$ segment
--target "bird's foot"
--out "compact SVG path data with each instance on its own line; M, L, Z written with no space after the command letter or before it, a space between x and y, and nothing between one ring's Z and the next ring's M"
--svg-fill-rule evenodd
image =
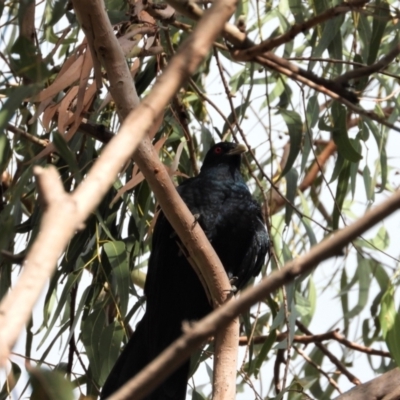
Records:
M194 228L198 222L201 216L199 213L192 215L194 216L194 220L192 224L192 229L194 229Z
M232 295L237 293L238 291L237 287L234 285L237 283L238 279L239 278L234 276L229 279L231 286L231 288L226 290L226 291L231 292Z
M236 276L232 276L234 277L230 277L229 280L231 285L233 286L237 283L239 278Z
M188 333L193 330L194 327L196 323L196 321L190 320L186 320L182 321L182 332L184 333Z

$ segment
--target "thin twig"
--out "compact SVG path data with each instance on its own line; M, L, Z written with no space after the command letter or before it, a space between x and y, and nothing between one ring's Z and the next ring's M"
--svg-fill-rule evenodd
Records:
M297 353L299 354L311 365L321 374L326 377L326 378L331 385L341 394L342 394L342 392L339 387L336 381L335 381L317 364L302 350L297 347L298 346L293 346Z
M44 139L41 139L21 129L16 127L9 123L8 123L6 127L7 130L17 135L23 136L25 138L31 142L39 145L46 148L49 143L49 141Z
M346 368L340 360L329 351L323 344L316 342L316 345L330 360L349 380L351 382L356 385L360 385L361 381ZM300 330L308 335L312 335L312 334L305 325L303 325L300 321L296 321L296 325ZM350 227L345 228L346 229Z

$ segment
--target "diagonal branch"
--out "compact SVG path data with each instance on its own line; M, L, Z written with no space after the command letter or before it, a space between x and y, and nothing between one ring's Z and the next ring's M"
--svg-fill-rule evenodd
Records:
M344 74L340 76L334 80L335 83L340 84L344 86L349 80L356 78L358 79L365 76L368 76L383 69L387 67L387 65L393 61L400 53L400 44L397 44L394 48L377 62L371 65L366 66L355 69Z
M25 323L29 320L32 309L48 279L54 271L59 257L71 238L97 206L114 182L121 168L131 157L135 149L140 145L135 157L143 173L148 179L167 216L193 258L198 265L219 266L224 274L213 274L211 279L219 279L220 285L213 293L217 302L223 302L224 298L217 295L230 286L224 270L200 227L196 225L193 229L193 217L178 195L164 167L157 158L149 141L142 139L147 132L162 120L162 112L174 94L188 77L193 74L222 28L221 20L227 20L234 10L234 2L216 1L208 11L191 36L185 41L165 72L158 80L148 97L130 115L129 113L139 103L129 71L121 49L114 34L101 0L74 1L75 9L84 22L86 28L90 31L89 40L93 40L93 50L106 67L119 67L115 70L108 70L108 74L112 74L111 92L118 107L119 114L124 120L119 133L108 144L84 180L72 195L65 194L57 173L52 167L45 170L36 167L35 171L42 194L47 206L42 219L40 232L27 255L21 275L13 290L5 296L0 304L0 364L4 365L10 352Z
M141 399L148 393L149 388L160 383L177 368L209 337L228 324L237 316L249 309L252 305L264 300L266 296L286 284L313 270L323 261L331 257L341 254L343 248L360 235L400 208L400 190L398 190L381 204L366 212L364 216L352 224L334 233L312 248L308 253L289 262L281 270L276 270L257 285L244 291L239 299L230 302L217 309L187 330L184 334L154 360L150 364L112 396L109 400L119 400L133 398L137 400Z
M400 372L398 368L391 370L374 379L356 387L337 397L333 400L374 400L378 399L387 400L394 400L399 399L400 393L399 389L400 385Z
M370 0L354 0L337 5L311 18L307 21L292 26L290 30L279 36L267 39L259 44L243 50L239 52L239 56L244 58L249 57L251 58L258 55L261 55L281 45L293 40L298 34L303 33L317 25L325 22L338 16L348 12L353 11L358 8L362 8Z

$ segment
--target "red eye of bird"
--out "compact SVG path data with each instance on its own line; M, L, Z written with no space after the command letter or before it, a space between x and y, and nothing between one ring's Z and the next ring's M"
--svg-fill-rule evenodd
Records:
M214 151L215 154L221 154L222 152L222 148L220 147L216 147Z

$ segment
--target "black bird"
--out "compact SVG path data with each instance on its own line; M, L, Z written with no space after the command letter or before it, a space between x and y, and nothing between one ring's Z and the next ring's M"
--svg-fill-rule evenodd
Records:
M200 174L183 182L177 189L182 198L203 229L225 268L229 277L235 281L235 286L240 290L252 276L259 274L269 248L269 239L264 224L259 204L253 199L240 172L241 154L247 150L244 145L225 142L213 145L206 155ZM117 390L149 363L163 350L181 335L182 322L201 319L212 310L200 280L180 250L177 242L178 238L164 215L160 212L153 234L151 255L149 260L147 277L144 291L147 298L146 312L108 377L101 394L103 400ZM170 376L165 382L145 399L149 400L185 400L190 362L188 361Z

